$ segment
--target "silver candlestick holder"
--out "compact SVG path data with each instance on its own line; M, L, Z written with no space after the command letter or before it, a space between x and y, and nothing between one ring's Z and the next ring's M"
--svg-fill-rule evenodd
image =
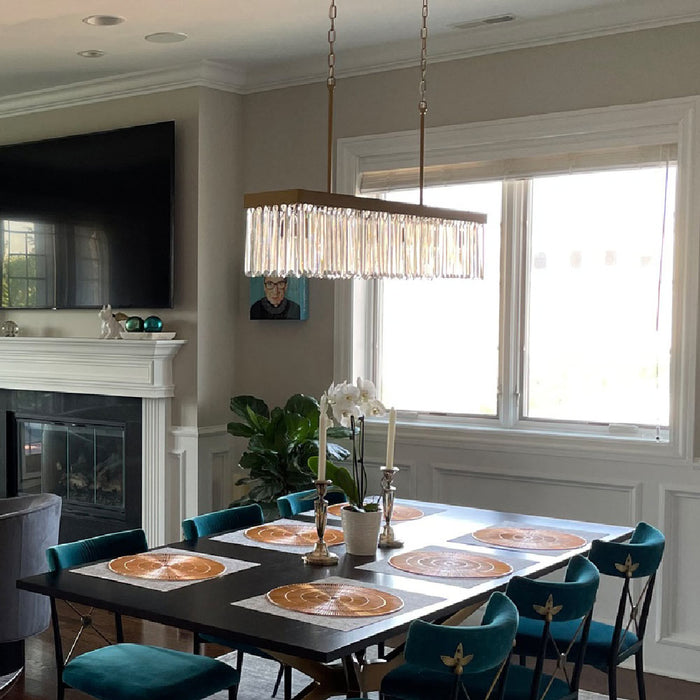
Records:
M327 545L324 540L327 520L327 511L328 503L325 497L328 488L333 482L329 480L315 480L314 483L318 494L315 500L314 507L315 525L318 537L314 550L304 555L303 558L304 563L315 566L332 566L338 564L338 555L329 552Z
M403 547L403 542L396 539L391 525L395 496L396 487L392 485L392 481L399 468L382 466L380 469L382 473L382 497L384 517L385 523L379 538L378 548L388 549L399 548Z

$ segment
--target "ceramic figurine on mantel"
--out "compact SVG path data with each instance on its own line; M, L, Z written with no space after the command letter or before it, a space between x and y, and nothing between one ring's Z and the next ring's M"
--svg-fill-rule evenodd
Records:
M117 339L121 337L122 327L119 321L127 319L126 315L120 312L113 314L110 304L101 308L98 314L101 323L100 336L101 339Z

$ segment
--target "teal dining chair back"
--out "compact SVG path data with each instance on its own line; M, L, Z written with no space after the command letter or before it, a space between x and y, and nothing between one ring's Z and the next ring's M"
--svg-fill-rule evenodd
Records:
M185 540L189 541L227 531L245 528L263 524L264 518L261 506L257 504L233 507L189 518L182 521L182 528Z
M518 622L518 614L515 605L501 592L491 594L480 626L451 626L434 624L419 620L413 622L409 629L404 652L405 663L389 672L381 682L381 696L383 700L421 700L428 697L434 700L452 700L478 698L482 700L500 700L508 671L508 666Z
M592 543L590 558L604 576L621 578L619 603L614 625L593 620L591 627L586 655L586 663L606 673L608 677L609 700L617 700L617 665L634 655L639 700L645 700L646 694L644 681L643 644L656 575L662 560L665 544L665 538L661 531L647 523L639 522L629 542L620 543L597 540Z
M281 518L290 518L300 513L313 510L317 493L316 488L304 491L288 494L277 499L277 505ZM329 505L347 502L347 496L341 491L332 490L327 492L325 497Z
M211 536L224 532L257 526L264 523L264 515L261 507L257 503L243 506L236 506L182 520L182 529L186 541L192 541L201 537ZM201 643L211 643L231 648L236 651L236 670L241 674L245 653L269 660L273 658L264 651L253 646L220 637L194 633L194 654L201 654ZM284 678L284 700L291 700L291 667L280 663L272 694L274 698Z
M573 700L578 697L578 690L584 659L584 653L600 578L598 569L583 556L575 555L568 564L563 582L536 580L515 576L508 583L505 594L515 603L520 616L515 648L516 655L535 657L534 667L514 664L509 671L504 698L539 700ZM544 671L546 658L556 660L550 674Z
M220 691L227 690L229 699L236 700L240 674L230 666L218 660L161 647L124 642L120 615L115 615L117 643L112 643L105 635L99 634L108 645L72 657L75 642L64 659L60 622L55 599L50 598L57 673L57 699L62 700L66 689L71 687L101 700L200 700ZM57 572L69 568L147 551L145 531L137 529L54 546L46 551L51 572Z

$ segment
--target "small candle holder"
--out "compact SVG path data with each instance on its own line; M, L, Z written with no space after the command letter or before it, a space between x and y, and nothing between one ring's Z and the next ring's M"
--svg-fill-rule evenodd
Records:
M378 547L384 549L391 549L403 547L403 543L395 538L394 532L391 526L391 521L394 504L396 487L392 485L392 481L399 468L382 466L380 469L382 473L382 498L385 523L379 538Z
M315 566L332 566L338 564L338 556L330 552L324 538L327 520L327 511L328 503L325 497L328 488L333 482L329 480L315 480L314 484L317 490L318 494L315 500L314 507L315 524L317 532L318 538L313 551L302 556L304 563Z

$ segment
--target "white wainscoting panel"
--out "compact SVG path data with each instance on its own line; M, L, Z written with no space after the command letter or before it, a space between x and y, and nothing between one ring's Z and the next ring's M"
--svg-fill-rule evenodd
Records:
M700 491L661 486L663 529L666 536L666 546L657 595L661 598L661 614L657 630L658 641L664 644L675 645L700 651L700 608L697 603L700 584Z

